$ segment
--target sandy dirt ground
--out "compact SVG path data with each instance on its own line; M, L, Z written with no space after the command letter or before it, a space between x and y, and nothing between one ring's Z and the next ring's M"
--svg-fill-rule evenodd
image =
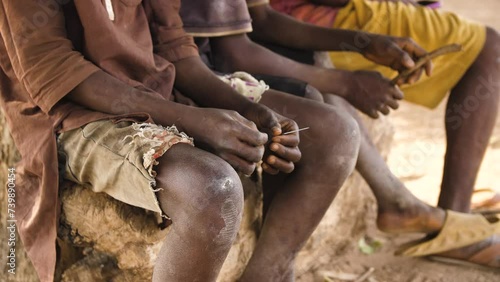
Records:
M445 102L437 109L433 111L406 103L396 112L391 115L396 131L394 146L391 151L388 162L392 170L402 179L409 189L421 199L433 205L437 204L437 199L442 176L443 158L445 151L444 113ZM371 255L362 254L357 248L347 251L347 255L339 257L337 262L331 262L323 269L318 269L318 273L323 270L332 271L334 275L360 274L364 273L370 268L374 268L373 274L365 281L394 282L487 282L500 281L500 272L485 271L463 266L457 266L434 262L427 259L412 259L397 257L392 254L396 247L402 242L408 241L409 237L397 236L391 236L378 232L373 227L370 235L384 241L382 249ZM444 0L444 9L458 13L466 17L486 24L500 30L500 0ZM476 187L490 187L500 192L500 182L498 181L500 173L500 119L499 119L478 179ZM325 281L317 274L315 281ZM348 281L339 279L333 279L330 281Z

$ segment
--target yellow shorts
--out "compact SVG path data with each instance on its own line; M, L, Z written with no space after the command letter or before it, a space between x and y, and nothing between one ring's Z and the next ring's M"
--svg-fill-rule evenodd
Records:
M412 38L428 52L448 44L457 43L463 45L463 51L439 57L433 60L434 68L431 78L424 76L415 84L402 87L407 101L431 108L437 107L451 89L455 86L478 56L485 43L486 35L486 29L484 25L464 19L452 13L416 6L406 5L400 2L381 2L365 0L352 0L349 4L340 10L334 22L334 28L358 30L379 34ZM377 65L365 59L362 55L349 52L330 52L331 59L336 68L351 70L371 70L380 72L386 77L391 79L398 74L387 67Z

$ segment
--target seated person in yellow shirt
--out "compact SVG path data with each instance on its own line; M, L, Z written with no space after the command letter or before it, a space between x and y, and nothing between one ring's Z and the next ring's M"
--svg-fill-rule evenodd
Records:
M434 59L433 75L400 87L407 101L433 109L450 93L447 103L445 122L447 135L447 150L441 192L438 205L443 208L466 212L470 209L471 198L475 182L498 112L500 87L498 80L500 76L500 38L496 30L468 20L455 14L430 8L419 3L434 4L439 1L390 0L270 0L271 6L257 6L251 9L256 38L293 48L312 50L339 51L356 51L360 54L349 52L329 52L332 61L337 68L354 71L365 70L377 71L387 78L395 77L398 66L375 61L366 52L370 38L360 33L356 42L344 42L340 49L332 45L332 37L327 30L343 29L361 31L391 36L410 38L428 51L453 43L457 43L463 45L463 51ZM282 14L277 11L287 14L301 21L323 27L315 32L306 25L293 24ZM388 108L382 104L375 103L367 106L384 113L388 113ZM292 32L282 30L277 23L287 21ZM348 99L354 106L363 111L364 105L352 99ZM331 89L319 89L331 93Z

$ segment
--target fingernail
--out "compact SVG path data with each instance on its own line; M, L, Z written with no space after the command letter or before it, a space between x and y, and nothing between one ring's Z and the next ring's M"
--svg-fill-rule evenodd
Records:
M279 148L280 147L276 144L272 144L270 148L272 151L277 151Z
M272 130L274 135L276 136L277 135L281 135L282 131L280 128L276 127L275 126Z
M272 156L268 158L268 163L270 164L274 164L276 161L275 157Z

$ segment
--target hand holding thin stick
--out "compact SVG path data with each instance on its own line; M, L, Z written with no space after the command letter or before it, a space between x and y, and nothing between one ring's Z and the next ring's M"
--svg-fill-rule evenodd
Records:
M416 62L414 67L410 69L405 70L400 73L394 78L390 81L392 85L397 85L398 81L405 80L416 71L417 71L430 60L443 55L451 53L456 52L462 51L462 46L458 44L450 44L437 49L429 53L425 56L421 58Z

